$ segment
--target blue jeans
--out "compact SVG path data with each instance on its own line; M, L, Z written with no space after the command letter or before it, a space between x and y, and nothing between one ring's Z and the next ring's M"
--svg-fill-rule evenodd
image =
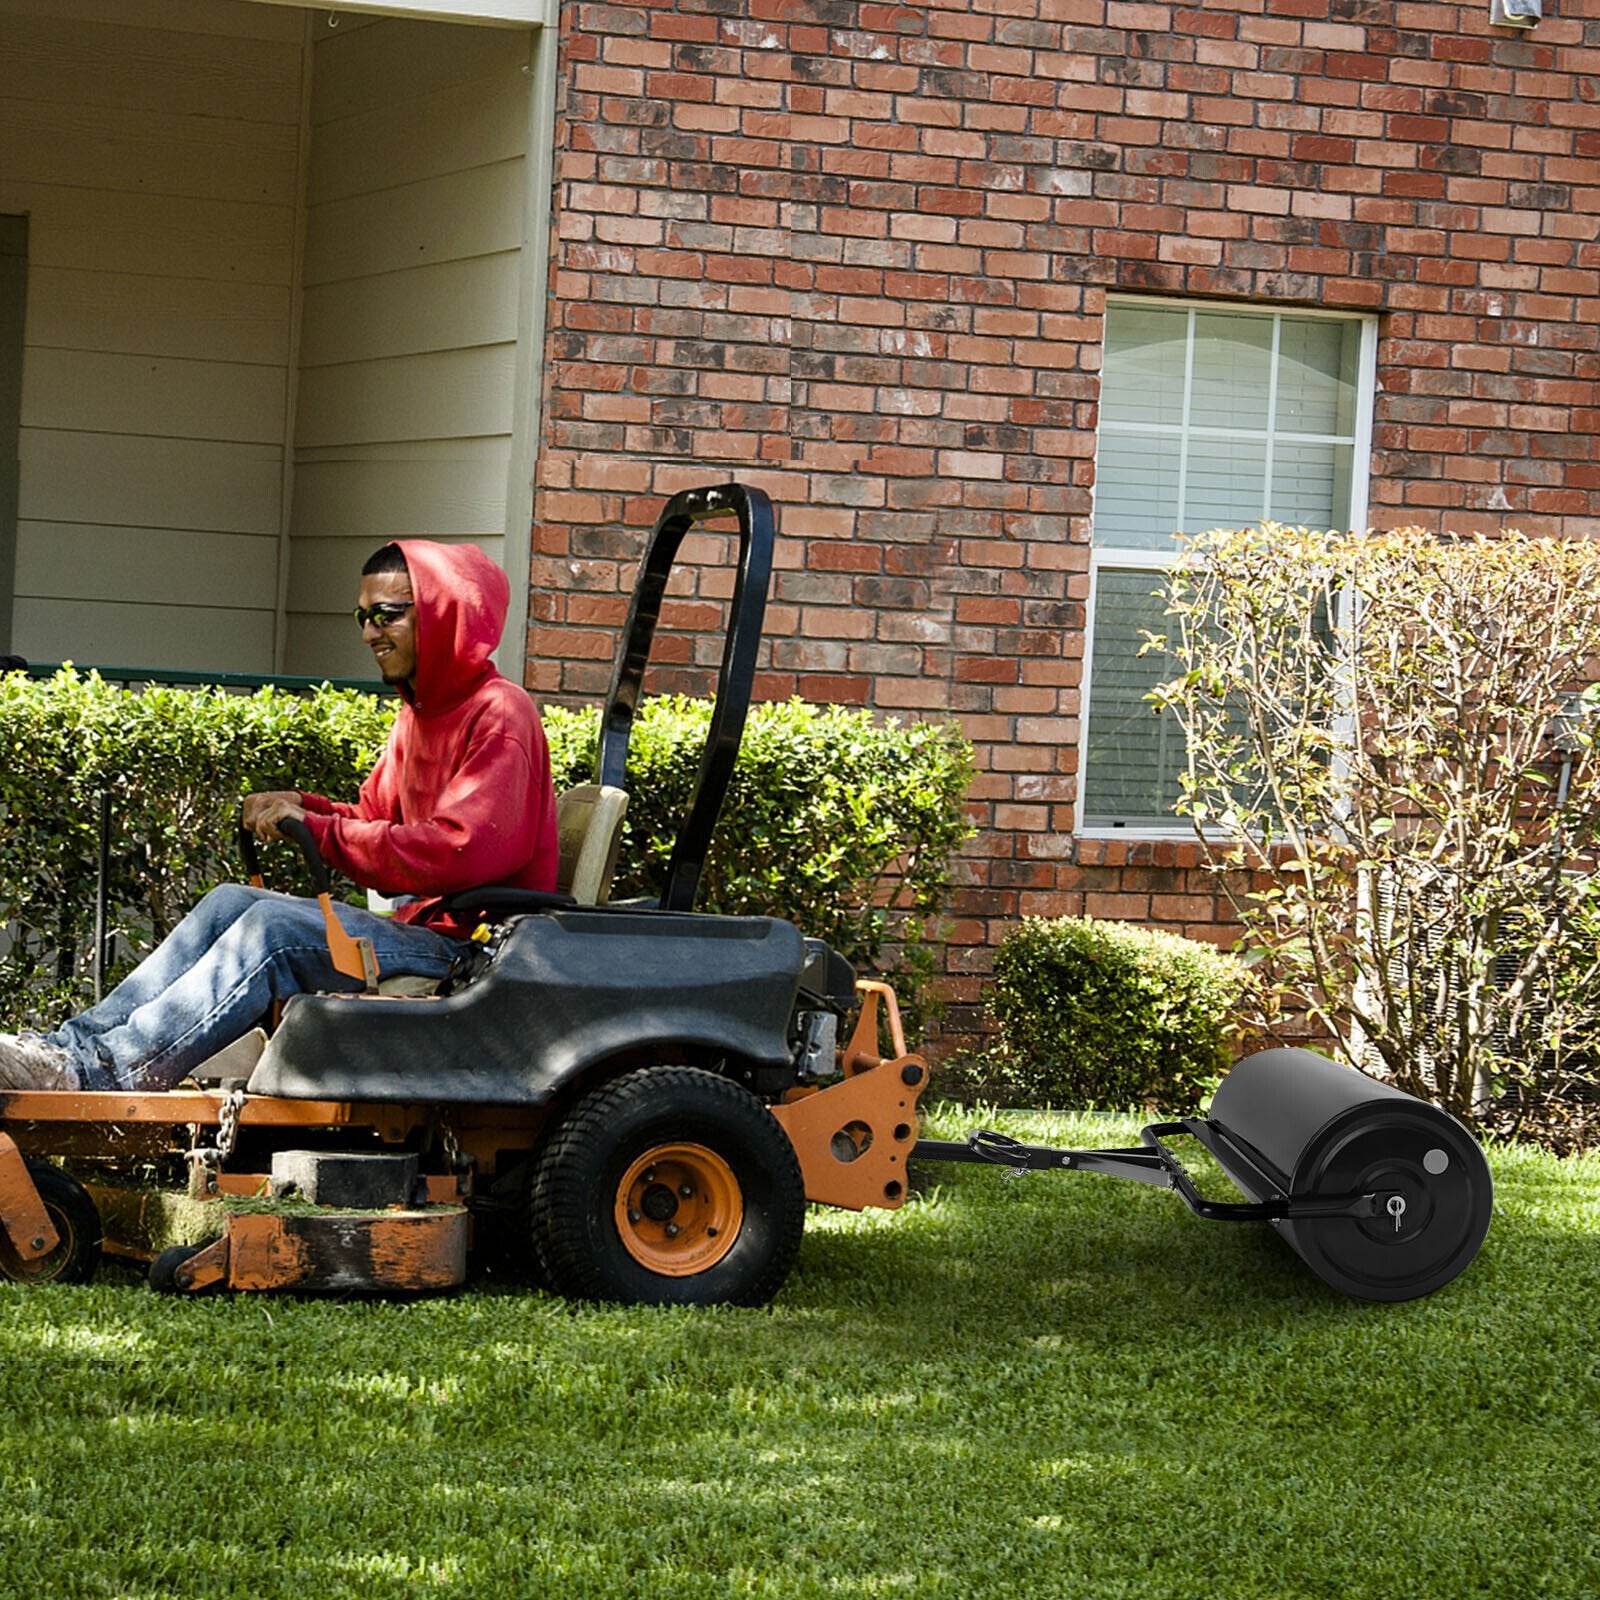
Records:
M236 1040L267 1016L272 1002L303 991L357 992L362 985L332 968L319 903L253 887L229 884L213 889L144 961L93 1008L66 1021L46 1038L72 1055L85 1089L169 1089L220 1048ZM348 933L372 940L381 975L445 976L460 942L424 927L400 923L359 908L340 905L337 914Z

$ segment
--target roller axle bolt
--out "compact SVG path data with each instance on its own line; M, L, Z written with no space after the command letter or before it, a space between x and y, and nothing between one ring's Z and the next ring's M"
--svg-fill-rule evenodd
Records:
M1388 1213L1394 1220L1394 1230L1397 1234L1402 1230L1403 1218L1407 1208L1407 1203L1403 1195L1393 1194L1386 1203L1386 1209Z

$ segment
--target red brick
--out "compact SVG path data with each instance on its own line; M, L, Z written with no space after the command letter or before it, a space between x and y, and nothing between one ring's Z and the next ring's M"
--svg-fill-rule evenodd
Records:
M797 679L797 692L803 698L830 704L865 705L869 702L869 683L864 679L842 676L801 675Z
M1209 882L1160 879L1174 844L1072 839L1080 690L1101 323L1107 289L1373 311L1385 318L1374 423L1373 519L1439 528L1484 516L1494 491L1533 532L1586 534L1600 522L1600 469L1568 445L1596 433L1600 279L1589 62L1575 22L1549 16L1532 38L1502 38L1452 6L1408 5L1383 24L1321 0L1174 6L1163 0L935 0L921 7L842 0L825 25L776 0L722 18L692 0L656 0L643 8L581 4L562 13L564 73L538 506L529 684L582 699L601 693L630 562L661 493L726 473L770 486L785 525L759 688L939 717L953 710L981 745L983 834L955 871L970 893L947 965L967 1007L981 1004L981 958L1002 918L1024 909L1098 908L1231 938ZM669 681L707 687L715 646L675 634ZM698 567L673 603L697 608L726 593L726 573ZM1128 29L1161 47L1133 56L1104 29Z

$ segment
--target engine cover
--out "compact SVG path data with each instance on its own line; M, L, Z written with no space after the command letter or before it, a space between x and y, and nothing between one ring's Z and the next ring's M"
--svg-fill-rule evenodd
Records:
M691 1052L727 1055L762 1069L783 1069L790 1061L788 1025L807 951L798 929L781 919L585 907L526 917L511 924L486 971L458 994L425 999L306 994L292 998L248 1085L249 1094L391 1102L541 1104L572 1076L601 1060L641 1049L687 1047Z

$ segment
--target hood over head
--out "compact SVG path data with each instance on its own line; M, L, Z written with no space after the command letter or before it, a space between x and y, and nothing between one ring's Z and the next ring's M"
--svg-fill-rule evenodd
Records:
M406 538L394 540L406 558L415 603L417 663L413 686L401 690L420 715L432 715L451 708L495 669L488 658L499 643L509 608L510 586L505 572L475 545Z

